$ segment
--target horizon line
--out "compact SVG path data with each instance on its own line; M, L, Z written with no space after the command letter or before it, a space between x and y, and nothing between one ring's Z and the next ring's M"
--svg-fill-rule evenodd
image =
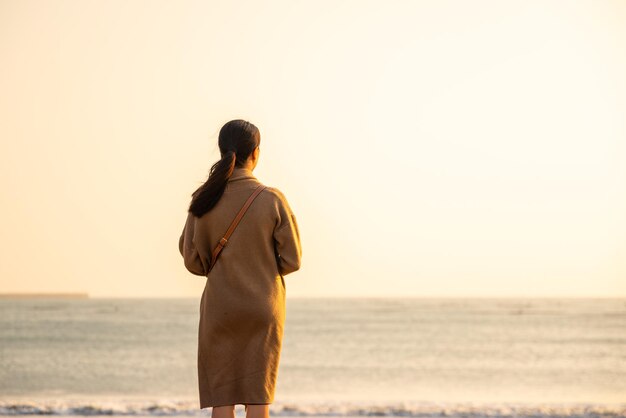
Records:
M291 296L287 295L286 299L626 299L626 295L567 295L563 296L555 295L447 295L307 295L305 296L301 295ZM200 297L200 293L196 296L161 296L147 295L143 296L133 295L93 295L83 292L50 292L50 293L38 292L28 293L13 292L9 293L0 293L0 299L82 299L196 299Z

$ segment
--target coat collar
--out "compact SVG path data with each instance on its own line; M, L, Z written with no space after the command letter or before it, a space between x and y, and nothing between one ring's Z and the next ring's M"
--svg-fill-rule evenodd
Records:
M253 175L252 171L244 167L235 167L233 170L232 174L228 180L229 181L233 181L243 179L255 179L256 181L256 177Z

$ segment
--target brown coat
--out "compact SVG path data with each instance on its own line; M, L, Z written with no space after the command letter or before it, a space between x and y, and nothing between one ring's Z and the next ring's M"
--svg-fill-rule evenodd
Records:
M198 342L198 372L200 408L240 404L266 404L273 403L284 328L286 287L283 276L299 269L302 255L298 226L294 215L284 195L276 188L268 187L260 193L250 206L224 248L211 272L207 274L212 251L248 197L260 183L249 169L235 168L223 195L213 209L198 219L189 212L179 243L179 250L190 273L208 278L201 298Z

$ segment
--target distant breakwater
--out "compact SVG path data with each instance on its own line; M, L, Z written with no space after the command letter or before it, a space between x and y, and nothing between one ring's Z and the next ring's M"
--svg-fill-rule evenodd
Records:
M0 293L0 299L89 299L89 294L87 293Z

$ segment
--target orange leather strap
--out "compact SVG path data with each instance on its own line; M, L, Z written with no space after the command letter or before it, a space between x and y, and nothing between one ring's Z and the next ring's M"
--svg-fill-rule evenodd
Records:
M212 259L209 268L209 273L214 265L219 255L222 250L227 244L228 240L254 199L267 187L261 184L254 191L247 200L234 219L231 223L228 229L215 248L212 254Z

